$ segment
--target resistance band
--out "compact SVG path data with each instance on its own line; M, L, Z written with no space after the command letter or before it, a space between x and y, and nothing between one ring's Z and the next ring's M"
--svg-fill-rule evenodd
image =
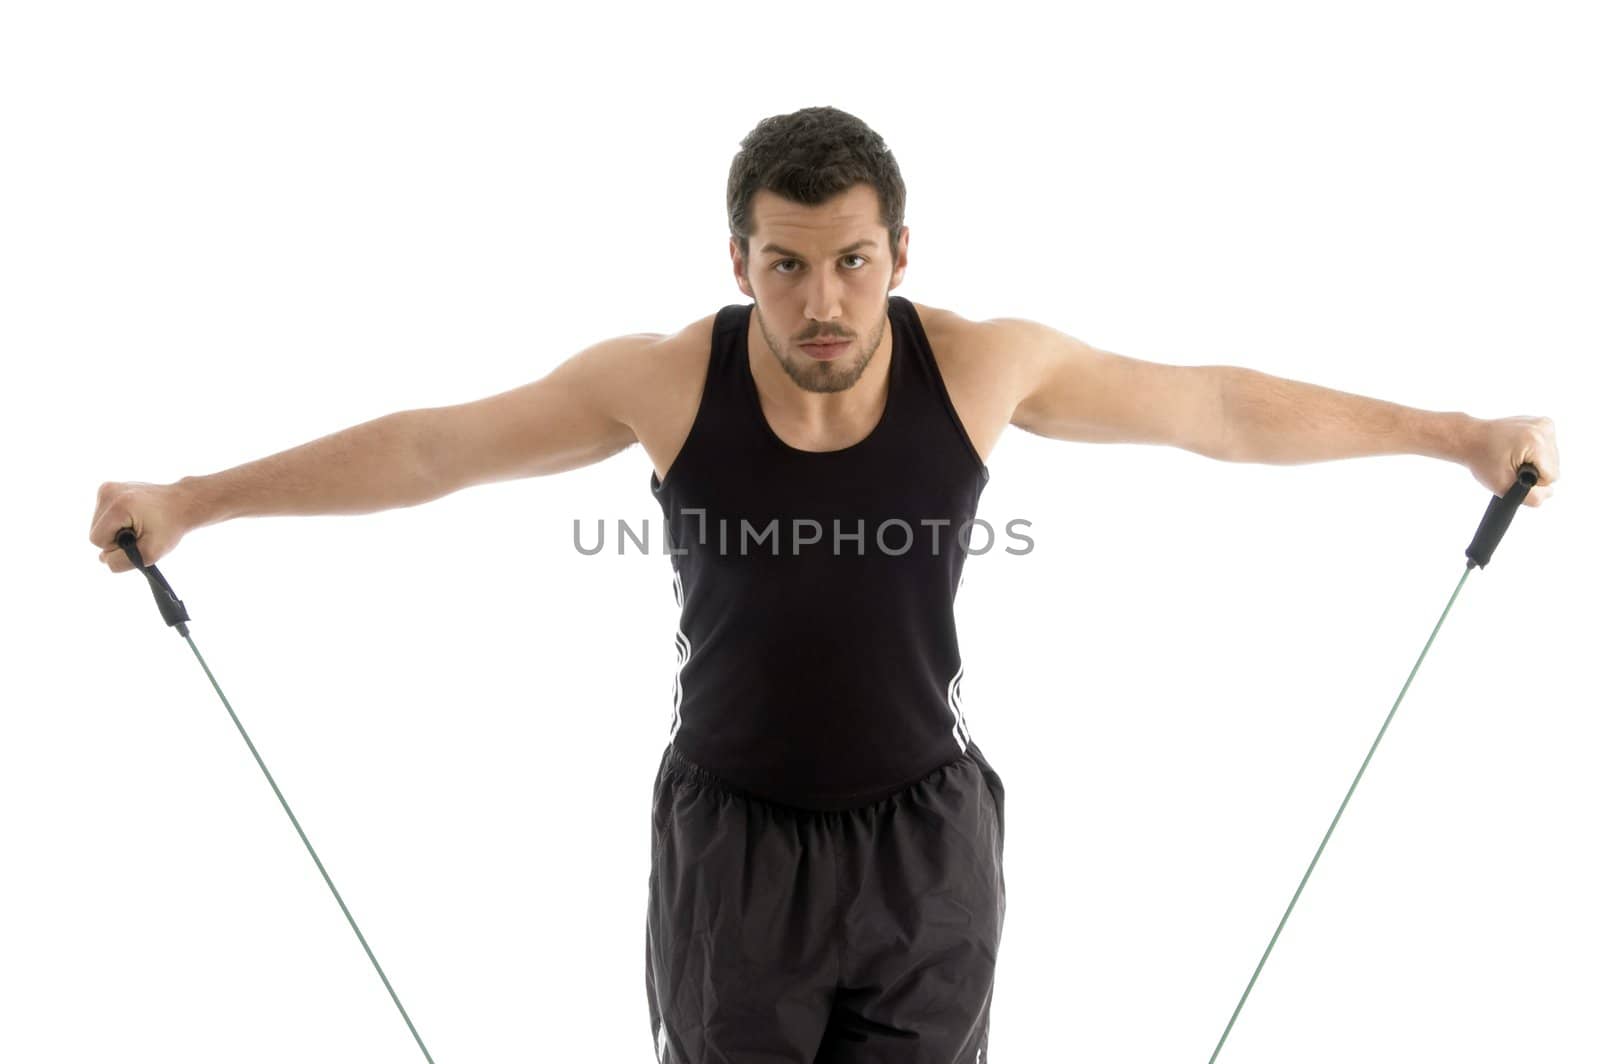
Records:
M126 553L133 565L145 574L162 617L169 626L175 627L188 643L290 819L372 963L429 1064L433 1064L433 1059L356 923L281 792L189 634L187 624L189 617L182 601L178 599L156 566L144 564L136 546L137 536L133 528L125 528L118 531L116 542Z
M1519 468L1518 478L1505 495L1492 500L1466 553L1468 560L1466 569L1380 731L1270 941L1209 1061L1214 1063L1289 916L1336 825L1427 652L1473 566L1485 567L1530 488L1538 482L1538 470L1529 462ZM301 838L429 1064L434 1062L411 1020L306 835L190 636L187 611L155 565L145 565L137 548L137 534L134 528L123 528L117 533L116 544L125 551L132 564L145 574L163 620L185 638Z
M1291 900L1209 1060L1209 1064L1215 1064L1221 1049L1308 879L1397 709L1473 566L1485 567L1528 492L1538 481L1538 471L1532 463L1524 463L1519 467L1517 479L1504 496L1497 496L1492 499L1466 552L1467 562L1462 575L1368 753L1356 775Z

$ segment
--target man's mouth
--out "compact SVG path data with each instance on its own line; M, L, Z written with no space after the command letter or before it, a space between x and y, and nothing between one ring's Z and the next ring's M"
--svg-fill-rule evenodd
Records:
M825 360L835 358L849 347L849 339L830 340L823 341L812 341L804 342L800 345L814 358Z

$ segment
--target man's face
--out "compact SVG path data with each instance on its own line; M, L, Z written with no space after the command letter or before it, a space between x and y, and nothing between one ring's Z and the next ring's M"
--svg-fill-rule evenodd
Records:
M800 387L817 392L843 391L856 383L880 344L887 326L887 295L903 278L910 229L902 226L897 254L891 258L875 188L860 183L819 206L800 205L762 188L753 196L749 263L741 261L736 240L729 241L739 288L754 300L758 327L788 376ZM806 346L807 341L838 338L845 345L831 350Z

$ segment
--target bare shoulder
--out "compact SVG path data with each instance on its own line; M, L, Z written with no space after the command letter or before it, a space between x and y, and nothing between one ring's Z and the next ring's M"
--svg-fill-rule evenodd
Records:
M609 406L616 418L634 428L649 423L660 414L664 400L693 386L697 392L700 381L694 379L696 362L703 375L709 353L714 314L690 323L675 333L637 333L620 336L595 345L585 353L592 358L597 374L604 375Z
M698 318L671 334L648 334L649 340L634 351L622 414L651 461L658 476L663 478L688 436L700 404L712 345L712 335L717 312Z
M998 317L973 321L952 310L913 303L935 350L942 371L948 366L952 374L975 376L995 387L1001 387L1009 380L1014 382L1026 376L1032 363L1048 348L1060 345L1085 346L1077 339L1041 323L1018 317Z
M1025 341L1007 327L1007 319L974 320L950 309L913 302L953 405L976 450L986 461L1016 408L1026 371L1018 344Z

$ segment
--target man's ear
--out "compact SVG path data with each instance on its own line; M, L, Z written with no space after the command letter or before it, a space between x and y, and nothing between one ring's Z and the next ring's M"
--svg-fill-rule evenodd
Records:
M730 236L729 245L730 257L732 261L736 282L741 291L749 298L754 299L753 291L750 286L745 266L741 259L736 238Z
M908 265L908 250L910 227L902 224L899 240L899 246L895 251L895 265L889 286L890 290L897 287L902 283L905 271Z

